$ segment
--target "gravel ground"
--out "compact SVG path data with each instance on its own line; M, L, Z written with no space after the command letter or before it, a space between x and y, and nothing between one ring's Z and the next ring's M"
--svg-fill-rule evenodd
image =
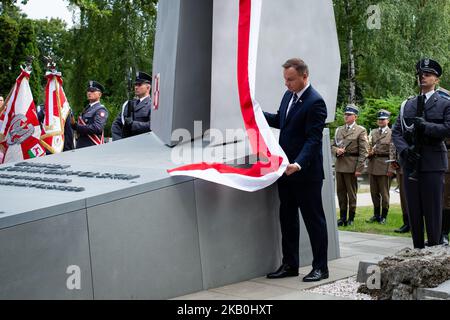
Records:
M344 298L356 300L373 300L373 298L366 294L357 293L357 289L358 289L361 283L356 282L356 276L348 278L331 283L309 289L304 291L318 294L327 295L331 295Z

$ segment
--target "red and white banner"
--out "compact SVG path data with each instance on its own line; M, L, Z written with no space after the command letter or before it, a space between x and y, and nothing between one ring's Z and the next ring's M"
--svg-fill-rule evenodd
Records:
M0 146L4 153L2 163L6 163L20 161L27 159L44 156L45 150L40 141L41 130L37 115L35 106L29 84L30 71L22 70L6 102L6 109L0 116Z
M67 117L70 111L70 107L65 95L63 88L63 82L61 77L61 73L56 72L56 71L46 73L47 83L45 91L45 115L44 122L42 126L42 131L41 141L45 148L52 153L59 153L63 151L64 145L64 130Z
M289 162L284 152L276 140L266 121L260 106L254 97L255 87L256 64L262 0L240 0L239 5L238 50L237 69L240 106L247 134L253 152L261 159L247 168L239 168L219 163L199 163L168 170L169 174L173 176L181 175L195 177L241 190L252 192L262 189L274 183L284 172Z

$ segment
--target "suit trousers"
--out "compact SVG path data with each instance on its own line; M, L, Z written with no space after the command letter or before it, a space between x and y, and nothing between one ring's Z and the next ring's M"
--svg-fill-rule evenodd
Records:
M312 249L313 256L312 269L319 269L323 270L327 269L327 257L328 239L326 221L321 197L323 181L312 181L298 182L284 175L278 181L278 189L280 201L280 220L282 239L283 264L287 264L294 268L299 268L299 237L300 233L299 214L298 209L300 209L309 237Z
M354 173L348 173L336 172L336 179L337 193L339 205L340 210L347 212L347 210L350 212L356 212L357 200L357 179Z
M413 240L414 248L424 248L424 219L427 236L429 246L438 245L440 241L442 225L442 209L443 199L444 177L444 172L419 172L418 181L413 181L408 178L412 170L405 166L403 179L404 181L411 231Z
M390 179L387 175L373 175L369 174L369 179L371 196L374 207L378 208L389 209L389 205L390 195L389 193Z
M399 188L400 200L402 213L403 223L404 225L409 226L409 219L408 208L405 193L405 189L404 185L403 174L401 170L397 170L396 173L396 177Z

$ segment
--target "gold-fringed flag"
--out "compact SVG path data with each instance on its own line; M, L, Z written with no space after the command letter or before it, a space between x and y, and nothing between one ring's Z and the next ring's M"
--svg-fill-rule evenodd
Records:
M46 73L47 83L45 90L45 102L44 106L45 114L44 121L42 125L42 131L41 142L44 147L53 154L62 152L64 147L64 133L65 123L70 112L70 107L63 89L63 81L60 73L54 69Z
M15 84L5 103L6 107L0 117L0 148L4 156L0 163L6 163L20 161L27 159L44 156L45 150L40 141L41 131L32 94L29 83L29 79L31 70L23 68L21 73L17 79Z

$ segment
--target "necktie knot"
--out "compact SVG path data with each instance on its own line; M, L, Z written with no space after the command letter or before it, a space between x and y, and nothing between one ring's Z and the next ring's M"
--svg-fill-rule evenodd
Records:
M293 97L292 104L295 104L296 103L298 99L298 95L295 93L294 92Z

